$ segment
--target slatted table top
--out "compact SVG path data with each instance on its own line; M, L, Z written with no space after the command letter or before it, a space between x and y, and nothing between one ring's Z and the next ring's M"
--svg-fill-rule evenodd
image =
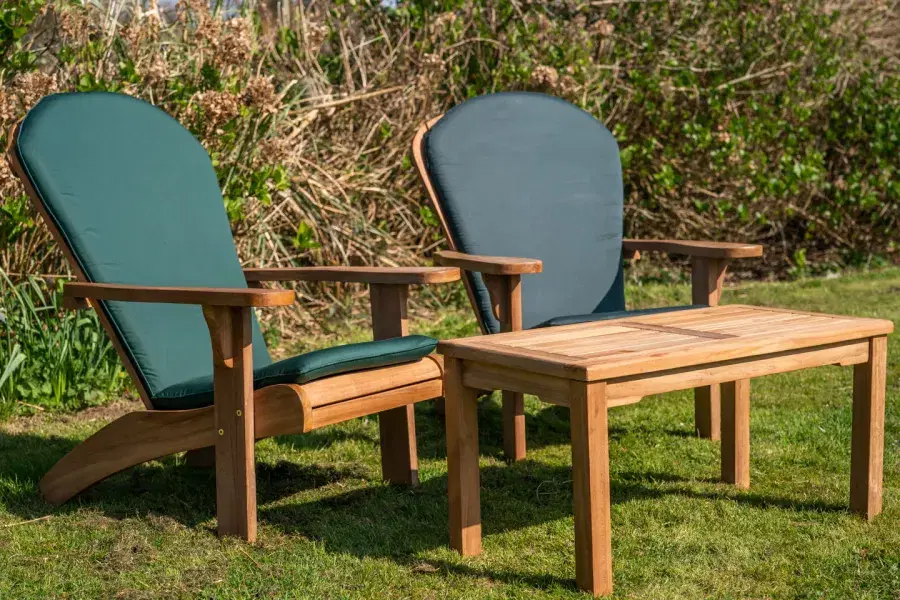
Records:
M578 380L593 381L656 372L824 346L889 334L893 331L893 322L886 320L811 313L784 309L738 305L723 306L631 317L620 319L442 341L438 346L438 352L446 356Z

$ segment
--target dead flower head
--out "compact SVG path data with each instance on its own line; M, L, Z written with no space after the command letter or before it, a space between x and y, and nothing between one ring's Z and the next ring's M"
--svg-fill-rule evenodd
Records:
M592 24L590 28L590 32L600 36L605 37L612 35L615 29L613 24L607 20L601 19Z
M207 128L211 130L217 129L232 119L238 116L240 108L240 99L234 94L224 91L208 91L201 94L198 99L201 108L205 119Z
M257 156L259 164L267 164L274 165L291 163L294 153L294 147L291 142L283 138L269 138L259 143Z
M143 73L147 80L152 83L158 83L167 80L169 76L169 66L165 58L160 54L156 54L152 59L149 66Z
M244 91L243 97L245 104L260 111L262 114L273 114L277 112L279 107L279 100L275 91L275 87L271 77L254 76L249 81Z
M304 25L304 38L308 51L317 51L321 47L328 35L329 29L326 24L306 19Z
M233 66L237 67L246 63L251 57L253 53L253 27L251 21L247 18L233 18L224 22L215 57L216 63L221 67Z
M539 65L533 69L530 77L530 81L533 86L539 88L547 88L552 89L556 87L559 81L559 75L556 69L552 67L544 65Z
M12 88L14 92L20 99L24 111L26 112L43 97L57 91L58 87L56 75L47 74L37 71L21 73L14 78Z

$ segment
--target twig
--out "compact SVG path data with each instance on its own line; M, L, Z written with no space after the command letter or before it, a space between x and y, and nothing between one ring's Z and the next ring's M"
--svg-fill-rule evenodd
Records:
M324 103L312 105L304 108L313 109L329 108L342 105L391 93L405 89L406 86L402 85L398 85L389 88L361 94L354 95Z
M31 404L17 399L17 403L21 404L28 407L35 409L42 412L45 411L45 408L37 405Z
M52 518L52 515L45 515L34 519L18 522L2 525L3 528L7 528L36 522L48 520Z
M239 548L239 551L243 553L250 560L255 564L258 569L262 570L262 567L259 562L258 562L243 548Z

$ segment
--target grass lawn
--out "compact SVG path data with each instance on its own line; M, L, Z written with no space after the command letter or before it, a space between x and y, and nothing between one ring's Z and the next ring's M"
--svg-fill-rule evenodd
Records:
M497 398L482 402L480 417L484 551L480 557L462 559L448 548L444 429L429 403L417 407L421 486L414 489L386 486L380 480L377 424L372 417L298 436L265 440L257 445L260 539L253 545L215 537L213 472L187 467L180 456L149 463L112 477L60 508L45 505L35 488L40 477L62 455L112 417L138 407L129 401L73 415L22 418L0 425L0 598L586 598L574 588L573 524L567 411L528 399L528 460L511 466L502 461L500 411ZM884 513L870 525L848 514L851 368L828 367L752 381L752 489L742 493L718 482L719 445L694 437L692 393L682 392L647 398L640 404L613 409L610 415L614 580L617 598L900 598L900 337L889 344ZM900 320L900 270L894 269L827 280L746 284L728 290L724 300ZM688 300L688 286L629 288L632 307ZM449 336L475 332L468 315L450 315L435 325L415 323L418 332Z

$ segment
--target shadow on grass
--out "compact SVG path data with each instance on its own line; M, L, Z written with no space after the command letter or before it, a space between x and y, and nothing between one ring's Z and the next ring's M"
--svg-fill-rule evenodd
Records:
M431 477L415 488L392 486L369 480L366 469L302 466L283 461L273 464L257 464L257 485L260 523L288 535L298 535L321 542L328 551L362 557L385 558L412 568L421 562L421 552L447 546L447 476ZM42 474L76 445L72 439L28 433L0 434L0 478L15 484L0 487L0 500L10 512L27 519L51 512L67 514L84 507L118 519L157 515L172 518L188 527L209 526L215 516L215 483L213 470L189 467L180 459L169 457L126 470L93 487L66 504L52 509L42 500L36 486ZM527 460L509 465L490 465L481 470L481 495L484 536L488 536L572 517L571 471L568 467ZM801 502L786 498L738 491L709 479L690 479L659 472L628 471L613 474L611 493L613 504L676 496L705 501L729 500L756 508L796 511L845 511L847 507L824 502ZM572 580L437 561L431 561L443 573L529 584L534 587L573 586ZM483 403L481 437L488 454L501 451L499 408ZM434 413L419 418L421 447L432 456L442 456L443 437L434 434L443 425ZM342 491L332 486L311 500L280 503L282 499L351 479L356 490ZM346 438L341 430L324 430L313 445L326 444ZM544 440L556 439L552 426L544 429ZM551 411L546 418L551 423L560 416Z

